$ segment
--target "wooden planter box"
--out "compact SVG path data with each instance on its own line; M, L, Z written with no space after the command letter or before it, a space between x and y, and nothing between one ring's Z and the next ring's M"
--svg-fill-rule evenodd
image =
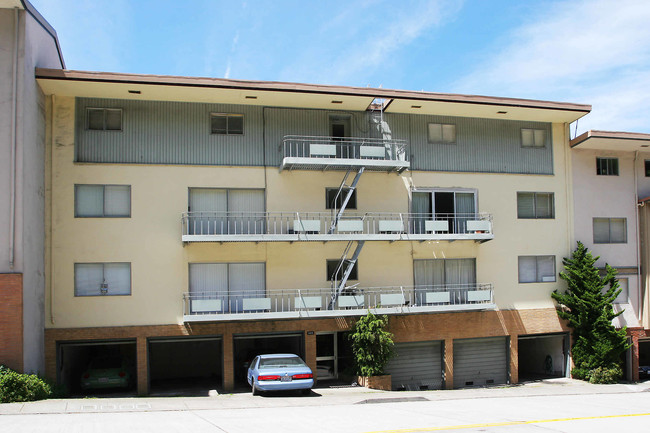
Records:
M391 375L383 375L381 376L373 376L369 377L361 376L357 376L357 383L361 386L363 386L371 389L375 389L389 391L392 389Z

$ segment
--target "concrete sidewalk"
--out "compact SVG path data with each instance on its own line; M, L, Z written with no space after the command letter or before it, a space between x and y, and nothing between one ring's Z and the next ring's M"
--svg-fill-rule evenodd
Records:
M486 399L559 395L578 395L650 392L650 381L634 384L594 385L581 381L565 378L560 378L519 384L480 388L452 390L420 391L379 391L356 386L328 387L320 387L313 390L311 396L299 396L295 394L270 394L262 396L253 396L249 393L220 394L209 397L145 397L56 399L25 403L14 403L0 404L0 415L76 413L147 412L170 411L225 410L240 409L286 407L324 406L420 401L433 401L475 399Z

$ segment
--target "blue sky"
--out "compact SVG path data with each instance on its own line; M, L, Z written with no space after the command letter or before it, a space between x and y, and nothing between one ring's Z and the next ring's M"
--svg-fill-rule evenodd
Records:
M170 75L219 77L242 79L299 82L514 97L593 104L593 112L578 123L578 132L593 129L650 132L650 0L504 0L388 1L374 0L322 1L120 0L29 0L56 29L68 69Z

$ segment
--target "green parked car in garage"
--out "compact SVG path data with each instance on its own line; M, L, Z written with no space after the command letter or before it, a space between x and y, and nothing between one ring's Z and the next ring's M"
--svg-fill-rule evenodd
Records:
M81 389L83 390L117 388L129 388L131 381L131 376L127 367L123 359L119 357L100 357L92 360L85 371L82 374L80 381Z

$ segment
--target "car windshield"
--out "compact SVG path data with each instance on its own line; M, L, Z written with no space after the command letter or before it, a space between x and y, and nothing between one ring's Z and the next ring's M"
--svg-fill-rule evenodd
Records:
M298 357L280 357L276 358L264 358L260 360L259 368L263 369L264 368L289 367L305 366L305 363Z
M91 368L96 369L102 369L121 368L121 358L99 358L94 360L93 360L91 364Z

